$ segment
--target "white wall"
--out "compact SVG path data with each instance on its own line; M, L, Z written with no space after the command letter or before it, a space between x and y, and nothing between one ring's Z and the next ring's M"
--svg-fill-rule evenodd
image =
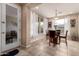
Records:
M78 20L77 24L78 28L78 40L79 38L79 14L78 16Z
M78 15L70 15L69 17L68 15L69 22L70 24L70 20L75 19L76 20L75 27L71 27L71 24L67 26L70 26L69 31L70 29L70 35L71 39L76 40L78 40L78 25L77 27L78 23Z

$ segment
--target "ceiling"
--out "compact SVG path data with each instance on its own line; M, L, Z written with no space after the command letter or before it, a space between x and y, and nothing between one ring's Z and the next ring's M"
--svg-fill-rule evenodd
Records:
M46 17L50 18L55 16L56 12L55 12L57 8L57 15L59 16L66 15L70 14L77 13L79 12L79 3L45 3L41 4L37 6L35 6L39 8L37 10L34 6L34 8L31 9L34 11L45 17Z
M42 3L26 3L25 5L30 8L36 7L37 6L41 4Z

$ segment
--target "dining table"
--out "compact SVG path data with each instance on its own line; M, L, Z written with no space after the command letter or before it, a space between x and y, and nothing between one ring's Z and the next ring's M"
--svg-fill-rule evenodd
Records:
M53 42L54 45L55 43L55 45L59 43L60 31L61 30L48 30L49 36Z

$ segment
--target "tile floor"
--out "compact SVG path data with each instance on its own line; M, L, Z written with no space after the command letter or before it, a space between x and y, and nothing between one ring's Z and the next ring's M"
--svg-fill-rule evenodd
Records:
M53 47L52 43L50 47L48 43L48 40L44 39L41 39L39 40L35 41L37 42L32 43L31 47L27 48L20 48L20 52L15 56L79 56L79 42L68 40L68 45L67 47L65 43L63 39L61 42L61 44L54 47Z

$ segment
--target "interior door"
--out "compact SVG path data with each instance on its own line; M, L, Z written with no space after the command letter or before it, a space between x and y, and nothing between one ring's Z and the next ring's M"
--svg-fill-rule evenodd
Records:
M2 30L1 28L2 36L2 51L5 51L16 47L20 45L19 36L19 30L18 27L19 29L18 24L18 19L19 21L18 17L19 19L18 14L18 8L16 6L8 4L3 4L2 7Z

